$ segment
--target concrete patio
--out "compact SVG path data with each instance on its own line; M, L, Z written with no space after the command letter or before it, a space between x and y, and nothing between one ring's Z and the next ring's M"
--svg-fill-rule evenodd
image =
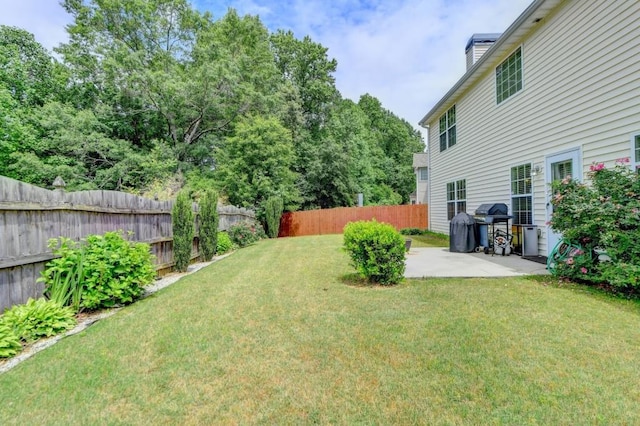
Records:
M549 275L545 265L540 263L524 259L518 255L503 256L480 253L451 253L448 248L413 248L407 253L405 277L410 278L437 277L501 277L531 275Z

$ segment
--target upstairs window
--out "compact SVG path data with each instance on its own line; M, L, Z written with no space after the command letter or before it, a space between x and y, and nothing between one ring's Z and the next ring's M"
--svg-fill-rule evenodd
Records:
M419 180L422 181L427 181L428 179L428 168L426 167L422 167L418 169L419 171Z
M447 215L449 221L457 214L461 212L466 212L466 180L464 179L453 182L447 183Z
M520 47L502 63L496 68L496 89L497 103L499 104L521 90L523 86L522 69L522 54Z
M451 147L456 144L456 110L454 105L444 114L440 118L439 122L440 144L440 150L441 152Z

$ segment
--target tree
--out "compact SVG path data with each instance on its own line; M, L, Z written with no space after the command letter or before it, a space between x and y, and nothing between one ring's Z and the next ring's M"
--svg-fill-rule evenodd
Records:
M408 123L382 107L380 101L371 95L365 94L360 98L358 105L368 117L367 127L371 130L373 137L373 143L371 147L373 166L377 171L376 185L384 186L373 192L380 194L387 200L398 198L389 192L389 188L405 203L409 201L409 196L415 189L415 179L412 168L412 161L413 153L424 151L425 145L419 133ZM373 204L387 204L381 199L372 199Z
M241 206L250 207L257 207L262 206L264 201L273 196L281 196L287 209L295 209L299 200L298 192L294 184L296 175L290 170L294 157L292 144L287 136L287 130L274 118L250 117L237 124L235 135L227 138L224 145L219 149L220 165L216 172L221 188L228 197L230 203Z
M44 48L37 42L32 34L22 29L0 25L0 81L15 100L23 106L32 107L42 105L47 101L53 99L60 89L55 74L54 60Z

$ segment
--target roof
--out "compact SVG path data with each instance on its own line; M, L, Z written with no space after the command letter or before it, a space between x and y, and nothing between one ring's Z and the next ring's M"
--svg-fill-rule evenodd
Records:
M428 154L426 153L414 153L413 156L413 166L414 168L421 167L427 167L428 165Z
M501 33L476 33L471 36L465 48L465 52L469 50L474 44L480 44L493 43L500 37Z
M498 62L519 45L526 36L537 27L551 11L564 1L562 0L534 0L529 6L518 18L495 42L487 51L462 77L445 95L419 122L422 127L426 127L430 121L439 116L451 106L464 92L477 83L486 72L498 65Z

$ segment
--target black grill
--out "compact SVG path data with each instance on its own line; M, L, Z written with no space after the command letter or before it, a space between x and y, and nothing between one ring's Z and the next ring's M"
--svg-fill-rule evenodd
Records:
M508 214L508 208L506 204L502 203L490 203L486 204L482 204L475 210L474 219L479 223L500 223L509 222L507 221L513 217Z

